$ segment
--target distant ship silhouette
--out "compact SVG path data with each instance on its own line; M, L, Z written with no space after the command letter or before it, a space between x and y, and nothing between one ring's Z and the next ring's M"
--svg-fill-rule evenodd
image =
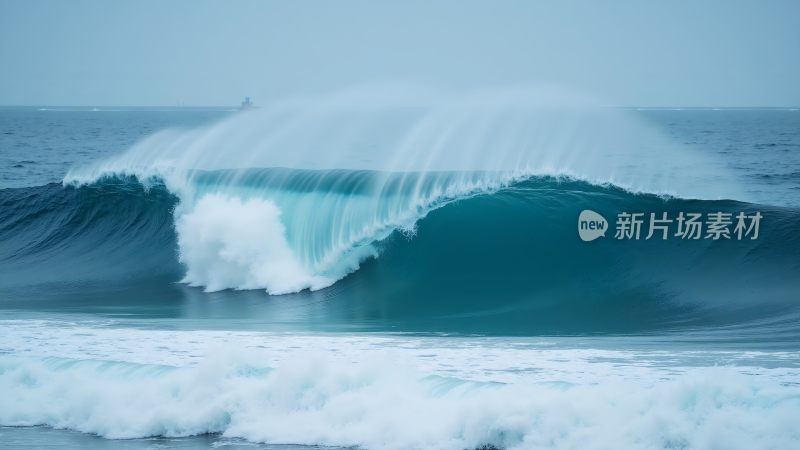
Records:
M242 111L251 109L255 108L254 104L253 103L250 98L251 97L245 97L244 101L242 101L239 110Z

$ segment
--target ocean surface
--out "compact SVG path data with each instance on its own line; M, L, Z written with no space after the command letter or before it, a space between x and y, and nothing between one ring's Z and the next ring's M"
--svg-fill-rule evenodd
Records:
M799 109L601 108L514 94L420 105L337 96L310 104L282 104L245 112L219 108L0 108L0 448L265 448L470 449L485 446L513 449L800 449L800 113ZM713 239L705 227L697 240L677 235L677 216L731 214L730 236ZM609 221L606 235L588 243L578 237L578 215L590 209ZM615 228L621 213L643 213L642 236L616 239ZM672 219L666 234L647 238L650 213ZM734 230L738 215L760 218L758 230Z

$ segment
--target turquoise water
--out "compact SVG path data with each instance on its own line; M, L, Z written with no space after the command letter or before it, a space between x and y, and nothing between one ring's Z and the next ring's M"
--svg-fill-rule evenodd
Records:
M206 448L288 444L390 448L697 448L792 448L798 446L800 310L800 112L793 109L611 110L586 116L550 115L513 103L509 110L464 112L451 122L448 107L431 112L336 109L268 110L243 114L220 110L108 110L0 108L0 426L0 439L9 446ZM613 221L620 212L762 214L758 239L657 239L580 241L576 217L588 208ZM529 128L528 114L547 125Z

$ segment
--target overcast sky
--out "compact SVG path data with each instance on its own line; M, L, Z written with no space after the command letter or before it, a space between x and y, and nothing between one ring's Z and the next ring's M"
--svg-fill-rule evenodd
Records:
M601 0L573 1L288 1L122 1L0 0L0 105L233 105L249 94L259 104L284 96L312 94L383 81L421 83L458 91L534 82L553 83L592 93L619 106L800 106L800 0L706 1L635 1Z

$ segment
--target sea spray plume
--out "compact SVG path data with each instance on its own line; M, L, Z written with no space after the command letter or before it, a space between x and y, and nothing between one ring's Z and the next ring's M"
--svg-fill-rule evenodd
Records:
M695 198L740 198L729 179L712 161L673 144L625 112L559 89L529 87L456 97L421 95L415 92L371 87L303 101L284 102L232 116L210 126L193 130L165 130L142 141L125 153L95 165L71 170L64 183L83 184L111 176L133 175L141 181L160 180L181 199L175 212L181 261L187 266L186 282L209 290L262 288L274 294L326 287L355 269L363 259L378 254L373 245L399 228L413 232L415 223L432 209L465 196L494 191L536 174L575 178L598 184L613 184L629 190Z

